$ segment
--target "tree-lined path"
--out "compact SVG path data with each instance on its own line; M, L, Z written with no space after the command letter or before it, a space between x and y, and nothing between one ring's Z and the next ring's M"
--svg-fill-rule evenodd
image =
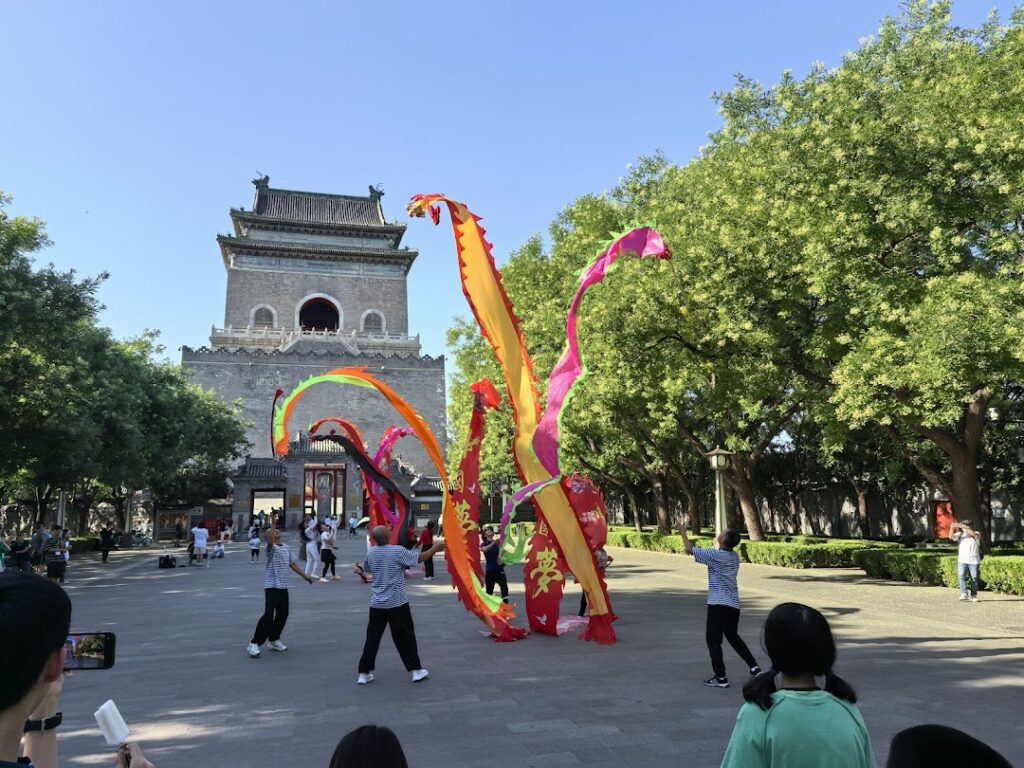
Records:
M540 636L501 646L480 635L481 624L459 606L445 579L411 581L410 594L422 658L432 677L412 685L386 637L373 685L355 686L356 667L365 627L368 591L352 577L334 584L309 586L296 577L291 585L292 612L284 637L290 650L249 659L243 650L262 607L262 565L250 565L244 545L232 545L227 558L208 569L156 570L156 553L115 553L105 570L93 555L73 559L67 587L74 604L73 629L117 632L119 658L113 671L77 673L65 686L60 744L64 765L107 765L109 760L91 712L113 697L156 766L325 766L340 736L363 722L386 724L398 733L415 768L491 766L715 766L720 760L742 699L737 658L725 651L735 687L710 691L699 683L710 671L704 639L705 570L680 556L617 549L609 577L620 642L611 648ZM952 590L869 580L857 571L802 571L744 564L739 579L744 608L741 631L754 648L764 615L778 602L796 600L818 607L828 616L841 646L838 669L857 689L878 759L883 760L892 734L914 723L937 722L959 726L1010 756L1024 754L1024 727L1016 713L1024 690L1024 599L984 593L979 604L960 604ZM349 564L363 549L362 541L342 540L339 561ZM562 607L567 614L578 605L577 586L569 587ZM511 569L512 597L522 603L521 575Z

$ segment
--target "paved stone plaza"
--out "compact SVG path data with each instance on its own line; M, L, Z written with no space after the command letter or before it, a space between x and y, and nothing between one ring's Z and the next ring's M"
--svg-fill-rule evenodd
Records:
M246 546L237 543L209 569L156 570L157 552L113 553L107 567L93 554L73 559L67 589L74 603L73 629L114 631L118 636L118 661L114 670L77 673L65 686L60 744L63 765L113 765L91 714L105 699L113 697L156 768L192 766L325 768L340 736L367 722L389 725L399 735L413 768L535 766L715 766L719 763L740 704L744 671L728 646L725 652L734 686L727 690L707 690L699 682L711 673L703 640L705 570L684 557L615 549L609 579L620 642L611 648L582 643L570 634L557 639L535 635L513 644L497 644L480 635L481 624L460 606L445 580L411 580L410 591L422 659L432 676L421 684L411 684L387 636L383 641L374 684L354 685L367 614L367 589L345 568L342 582L309 586L296 576L291 586L291 616L283 638L290 650L249 659L244 649L263 606L262 565L250 565ZM891 735L913 723L934 722L957 725L994 746L1015 762L1024 758L1024 599L984 593L980 604L960 604L951 590L874 581L853 570L807 571L744 565L739 580L745 608L740 631L754 649L763 618L775 603L793 599L818 607L828 616L841 647L837 670L856 687L878 760L883 762ZM339 560L350 563L364 550L363 540L343 540ZM580 589L568 587L562 612L575 612ZM511 569L513 597L522 593L519 569Z

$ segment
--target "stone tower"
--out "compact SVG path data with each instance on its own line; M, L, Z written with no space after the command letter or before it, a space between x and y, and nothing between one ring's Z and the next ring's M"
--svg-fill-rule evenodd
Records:
M217 237L227 275L224 324L211 330L209 348L182 348L182 360L194 381L217 392L226 402L240 402L243 417L249 421L250 458L233 477L235 488L233 511L237 521L253 510L257 495L280 491L289 522L312 508L310 481L318 467L332 470L340 507L352 509L361 504L358 474L343 454L320 456L302 439L301 467L269 461L271 404L277 388L288 391L305 378L339 366L364 366L407 399L426 421L444 450L446 432L443 357L421 356L419 336L409 334L407 278L419 252L401 245L406 225L386 222L381 205L382 192L371 187L365 196L271 189L267 176L252 181L256 188L252 210L230 209L233 233ZM337 415L357 423L372 452L386 427L401 422L381 396L359 388L318 385L301 400L290 422L293 440L317 418ZM410 437L400 442L397 453L412 476L435 474L421 445Z

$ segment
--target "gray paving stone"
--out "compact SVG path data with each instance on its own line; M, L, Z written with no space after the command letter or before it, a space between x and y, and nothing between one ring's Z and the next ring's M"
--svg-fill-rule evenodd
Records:
M249 565L244 549L233 544L226 559L207 569L156 570L156 553L114 553L107 567L88 554L72 560L67 588L74 604L74 628L118 633L118 663L112 671L80 672L67 681L62 703L66 721L59 734L63 766L112 765L91 713L107 698L113 698L157 768L194 767L326 766L339 738L354 727L369 722L388 725L400 736L413 768L492 766L714 766L719 763L740 705L744 672L729 648L725 654L735 686L711 691L700 684L710 672L704 640L705 571L680 556L617 550L609 578L620 643L611 647L538 636L502 645L480 635L481 624L460 606L448 584L412 579L409 588L422 658L432 676L412 685L387 636L383 641L373 685L355 686L356 666L365 630L368 590L346 571L344 581L309 587L296 577L291 584L291 613L284 638L290 650L249 660L243 649L262 610L262 566ZM857 571L799 571L744 565L739 576L744 608L740 631L760 658L758 634L765 615L776 603L793 599L821 608L829 617L841 648L837 670L855 686L880 764L894 732L922 721L963 726L1013 759L1024 754L1024 723L1018 718L1024 665L1024 599L986 594L982 603L962 605L950 590L873 581ZM351 563L364 545L344 540L340 560ZM578 607L578 587L568 587L563 611ZM513 599L522 600L521 578L512 568Z

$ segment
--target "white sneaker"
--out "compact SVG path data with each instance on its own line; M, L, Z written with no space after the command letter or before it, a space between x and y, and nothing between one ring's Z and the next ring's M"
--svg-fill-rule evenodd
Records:
M428 581L433 580L434 577L431 577L427 576L429 577L424 577L424 581Z
M261 656L259 646L252 642L247 645L246 649L249 656L253 658L258 658Z
M287 647L284 643L279 640L269 641L269 647L276 651L286 651Z
M977 595L975 595L970 598L971 602L975 602L975 603L979 601L979 599Z
M964 601L968 600L968 596L966 592L962 592L960 595L959 599L960 601Z
M359 673L357 680L357 684L361 685L365 685L371 682L375 679L374 675L371 671L370 673Z
M319 583L328 583L328 579L324 578L320 578L319 581Z
M412 682L418 682L422 680L427 678L429 674L428 670L424 669L420 669L412 672L411 677Z

